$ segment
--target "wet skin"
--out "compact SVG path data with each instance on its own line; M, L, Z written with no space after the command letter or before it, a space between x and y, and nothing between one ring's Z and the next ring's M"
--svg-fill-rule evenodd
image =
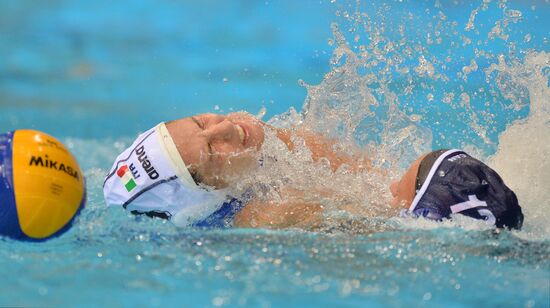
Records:
M248 113L232 113L227 115L203 114L172 121L166 124L168 130L183 160L189 169L203 184L217 188L222 188L227 186L230 179L237 177L257 164L255 153L261 146L264 140L263 123Z
M303 130L291 132L274 128L262 122L250 114L242 112L225 115L209 114L202 114L169 122L165 124L183 160L190 171L199 179L201 183L216 188L223 188L230 184L231 179L236 179L258 164L256 155L264 140L264 129L274 129L278 138L285 143L289 150L293 151L295 146L291 140L294 133L302 138L312 154L313 161L317 161L322 158L328 159L332 170L334 171L344 164L348 165L352 171L357 171L371 168L370 160L363 155L346 155L342 153L337 153L332 149L335 142L321 135Z
M420 164L426 155L423 155L413 162L409 168L401 178L400 180L393 182L390 186L390 190L393 197L391 204L392 207L397 208L409 208L414 198L416 193L415 189L416 183L416 178Z
M322 214L324 210L322 205L318 203L303 200L303 193L295 191L290 191L288 195L293 196L284 203L278 204L272 202L268 203L258 203L254 200L248 203L235 217L235 226L240 227L269 228L273 229L295 227L310 229L322 224L323 220ZM425 155L423 155L414 162L401 178L401 179L392 183L390 188L393 198L391 202L392 207L396 209L409 208L415 196L415 191L416 177L418 172L419 166ZM368 216L370 213L364 211L363 207L351 204L340 209L355 215ZM368 167L368 171L374 171Z
M226 187L253 168L258 166L257 150L261 148L264 141L264 129L271 129L275 131L278 138L285 143L289 151L293 151L295 147L292 141L292 136L296 135L302 138L311 152L312 160L316 162L322 158L326 158L330 163L331 170L335 171L344 164L349 167L349 172L372 171L371 163L365 154L359 153L351 155L334 151L333 146L335 142L321 135L305 130L279 130L264 123L247 113L241 112L225 115L203 114L177 120L166 123L167 128L184 162L190 171L201 183L218 189ZM312 204L304 200L303 193L287 186L281 192L287 196L286 201L282 204L252 200L238 213L235 219L235 225L239 227L254 227L283 228L291 226L310 226L320 221L323 210L321 204Z

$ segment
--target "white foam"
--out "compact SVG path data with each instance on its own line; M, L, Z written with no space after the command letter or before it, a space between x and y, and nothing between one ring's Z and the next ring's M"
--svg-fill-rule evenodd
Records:
M543 52L529 54L523 63L510 64L500 63L491 68L501 74L509 74L515 82L529 89L530 107L530 113L527 119L515 122L506 129L499 137L499 144L497 152L489 159L489 165L499 173L507 184L517 195L525 215L524 235L528 237L545 238L550 238L550 215L548 209L550 205L550 117L549 106L550 90L548 86L548 76L544 76L544 70L550 66L550 54Z

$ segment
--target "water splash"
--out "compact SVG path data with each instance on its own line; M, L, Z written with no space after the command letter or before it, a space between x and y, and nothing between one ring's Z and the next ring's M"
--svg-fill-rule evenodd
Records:
M515 44L512 25L521 22L521 14L500 4L495 4L503 13L500 24L508 33L507 41L492 34L493 25L486 32L471 18L471 32L453 34L461 25L449 18L442 5L434 6L433 18L435 22L422 29L429 40L414 40L419 34L414 26L415 16L405 9L399 24L388 24L384 17L394 4L384 4L372 12L364 8L364 3L354 2L351 13L342 9L337 14L341 20L331 25L334 37L328 41L334 48L329 71L317 86L300 80L308 94L300 111L292 109L267 121L275 127L315 132L337 140L332 146L336 151L369 157L376 172L365 170L350 173L350 166L344 165L334 173L325 159L315 163L302 138L294 137L295 150L291 153L273 132L267 132L266 141L259 156L265 165L239 181L234 189L236 195L252 186L263 200L287 201L281 189L291 187L304 193L305 199L321 203L327 210L328 229L349 220L360 221L369 232L375 229L397 227L385 218L394 214L387 206L389 198L388 184L402 174L404 168L420 154L439 147L459 147L482 159L498 148L490 163L517 193L526 215L526 231L539 237L549 234L544 206L549 203L548 184L543 177L549 170L544 158L550 151L537 132L548 131L548 104L544 99L548 94L548 54L532 52L520 59L522 51L511 47ZM98 165L110 166L107 157L115 156L129 140L83 141L69 138L66 142L87 164L92 183L100 183L105 170L93 168ZM490 48L471 47L477 37L483 37L488 41L500 39L506 42L506 53L495 52ZM98 215L103 209L101 194L92 191L90 198L96 201L84 215ZM530 117L516 123L501 133L507 123L522 116L525 109L530 109ZM483 1L473 17L495 8L490 1ZM447 51L459 47L466 56L460 59ZM412 221L397 226L415 226ZM260 110L258 117L262 117L266 110ZM355 210L347 211L352 203ZM539 147L528 147L536 142ZM430 46L440 46L433 51Z
M543 52L533 52L528 54L524 62L507 63L503 60L487 69L488 73L496 73L504 78L520 85L529 91L530 111L528 118L512 123L499 137L499 146L497 151L489 160L489 164L498 171L506 182L516 193L525 213L525 236L529 238L550 238L549 214L547 208L550 203L550 178L550 162L548 158L550 154L550 144L548 140L550 133L550 105L548 101L550 94L550 90L548 86L548 69L550 65L550 54Z
M404 3L385 3L375 8L359 1L341 4L335 15L341 20L331 25L333 36L328 43L334 48L330 63L331 69L317 86L300 81L308 93L301 111L292 110L271 119L269 124L282 128L313 131L337 140L333 148L346 153L362 153L369 156L375 169L385 171L349 173L346 166L332 175L328 162L313 163L310 152L299 137L295 138L296 150L291 154L275 135L267 136L263 157L276 157L243 183L262 183L265 198L285 202L278 189L290 185L306 193L311 200L319 200L336 215L345 204L354 203L365 211L350 217L358 219L366 213L370 220L376 206L383 210L376 213L383 215L388 214L386 205L389 199L388 184L399 176L408 165L420 155L434 148L462 148L482 160L499 149L490 162L518 194L527 216L526 229L544 236L550 231L543 223L547 218L541 209L550 202L543 175L548 173L546 164L538 174L535 169L550 151L545 143L522 158L518 159L521 149L534 142L544 143L534 132L548 130L547 105L543 98L548 96L548 59L545 53L528 53L520 48L527 34L518 35L515 25L523 21L523 12L509 7L505 1L492 2L485 0L472 10L463 32L457 31L462 25L448 17L450 8L439 3L423 12L412 12ZM531 111L526 128L533 136L518 142L525 129L511 127L499 136L509 122L526 116L527 105ZM475 23L490 11L503 13L499 19ZM387 19L389 12L403 15L399 24L390 24ZM418 14L432 15L433 23L418 25ZM513 178L511 173L521 166L526 172ZM471 222L462 220L457 224L464 226Z
M502 39L496 36L490 41L487 34L495 26L483 15L499 5L494 1L477 1L488 8L479 10L471 20L472 30L462 34L465 24L452 17L455 11L466 20L470 13L459 10L466 4L459 1L437 1L428 8L435 18L421 24L416 17L426 12L409 10L411 1L365 2L360 4L376 8L341 9L339 15L344 18L361 16L364 22L354 22L348 27L345 21L338 20L340 34L348 36L341 50L349 49L358 59L356 70L339 75L333 73L346 63L348 55L335 62L323 82L307 89L319 93L304 110L322 110L318 115L337 114L349 117L338 107L339 99L349 98L348 106L368 105L367 120L339 127L337 117L329 121L335 137L345 137L338 146L367 152L388 170L388 174L329 172L326 165L313 163L300 138L295 139L297 151L290 154L273 134L268 135L264 150L266 168L261 169L257 179L245 179L260 188L262 182L277 188L291 182L307 189L312 184L329 185L322 177L330 174L331 186L348 198L356 198L367 209L374 208L387 197L385 182L400 174L399 165L410 159L398 155L384 158L384 151L411 148L421 132L431 133L434 147L465 146L477 156L486 155L491 149L477 134L482 131L499 148L490 161L517 192L526 214L524 231L495 233L480 222L461 217L443 223L382 217L377 225L375 218L362 219L360 214L346 216L337 210L339 199L325 198L321 202L335 208L327 218L338 217L352 224L330 223L324 231L343 234L327 234L296 231L176 229L165 221L134 216L121 209L105 210L101 189L103 179L114 158L136 136L126 139L64 140L85 170L89 191L88 204L70 231L60 237L41 244L22 243L0 238L3 263L0 273L5 278L0 303L39 306L94 302L107 305L127 305L131 301L153 305L181 305L182 301L202 306L230 305L269 306L288 306L288 297L297 306L344 302L375 306L400 305L471 305L482 302L492 306L503 305L531 307L549 302L548 275L550 247L544 211L549 184L543 180L548 147L531 147L534 143L546 146L548 115L548 54L538 52L523 54L511 23L507 25L508 43L517 43L516 55L525 57L514 62L506 50L494 51ZM296 126L323 131L323 117L317 122L308 114L293 109L270 120L274 126L290 128ZM331 102L322 95L330 95L329 88L350 83L349 94L344 90ZM421 56L433 66L433 74L416 72ZM403 14L405 18L401 23L380 22L380 16ZM529 33L521 33L520 39L530 43L543 38L524 26ZM471 134L471 113L475 113L482 130ZM403 123L387 129L390 114L398 114ZM388 228L408 228L405 232L374 232ZM472 60L477 63L478 70L463 70ZM370 233L366 236L350 236L347 232L365 231ZM360 82L369 78L374 81L363 89ZM423 30L413 37L406 34L416 28ZM530 108L529 118L511 124L512 119L524 118ZM429 48L442 45L442 54ZM391 30L404 35L392 38ZM522 168L533 171L526 178ZM337 6L347 2L332 0ZM345 80L356 74L356 81ZM530 157L517 163L517 158ZM511 125L503 134L504 125Z

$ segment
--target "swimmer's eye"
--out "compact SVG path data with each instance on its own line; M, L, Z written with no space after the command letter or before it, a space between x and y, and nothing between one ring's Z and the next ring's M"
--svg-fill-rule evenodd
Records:
M191 117L191 118L197 125L197 126L203 130L205 130L205 125L204 121L198 119L194 117ZM208 155L212 156L214 153L213 147L212 146L210 142L207 143L208 151Z
M205 130L206 126L205 128L205 124L204 121L199 121L200 127L201 129Z
M195 122L198 127L204 130L205 128L204 122L200 120L195 117L191 117L191 120L192 118L193 122Z

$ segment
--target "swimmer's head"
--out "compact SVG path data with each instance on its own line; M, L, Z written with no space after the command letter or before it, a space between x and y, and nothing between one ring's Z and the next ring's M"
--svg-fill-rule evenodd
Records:
M197 184L202 184L216 188L224 188L232 181L258 164L257 153L264 140L264 123L246 112L239 112L226 115L210 114L202 114L166 123L167 128L184 162Z
M258 151L264 140L263 123L247 113L234 113L227 115L204 114L160 124L139 135L132 145L117 157L104 182L103 191L107 206L121 206L135 214L142 214L169 219L179 226L193 225L214 213L230 198L230 191L224 188L255 166L259 166Z
M425 181L430 170L437 158L447 150L436 150L421 156L415 161L411 165L400 180L392 182L390 189L393 197L391 205L395 207L401 206L409 208L417 192Z
M394 207L398 207L409 208L416 194L415 188L416 184L416 179L418 172L420 164L426 155L422 155L422 156L412 163L411 165L400 179L391 183L390 187L390 191L393 197L391 204Z
M438 220L443 218L447 218L452 214L458 213L478 219L486 220L499 227L520 228L523 221L523 215L516 196L504 183L498 174L492 169L480 161L461 151L455 150L438 150L421 156L412 164L399 181L393 182L389 188L393 196L392 205L396 207L405 207L412 214Z

